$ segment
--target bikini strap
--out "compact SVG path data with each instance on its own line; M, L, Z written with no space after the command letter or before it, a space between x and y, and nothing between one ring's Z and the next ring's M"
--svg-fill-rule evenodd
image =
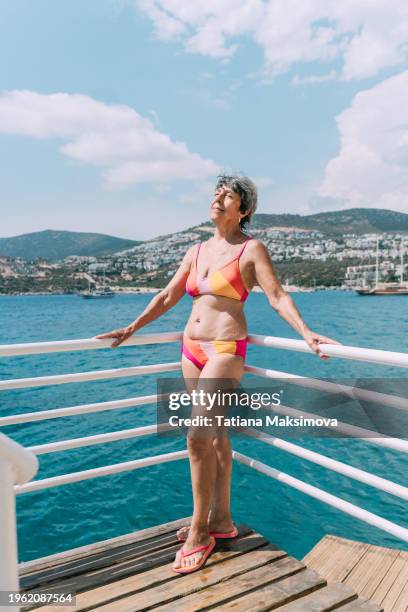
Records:
M243 252L244 251L247 244L252 238L253 237L248 237L248 238L244 243L237 257L238 260L241 256Z
M198 243L198 246L196 254L195 265L196 271L197 269L197 265L198 257L200 249L202 243L200 243L202 242Z

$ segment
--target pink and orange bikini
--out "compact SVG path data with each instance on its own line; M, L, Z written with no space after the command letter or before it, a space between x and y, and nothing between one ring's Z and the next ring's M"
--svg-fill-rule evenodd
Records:
M239 260L251 236L244 243L237 257L224 266L202 279L198 279L197 272L197 264L201 243L197 245L195 261L186 282L186 292L193 297L204 295L217 295L245 302L249 294L244 285L239 268ZM236 340L194 340L184 334L182 344L182 354L201 370L210 357L223 353L241 356L245 362L247 338Z

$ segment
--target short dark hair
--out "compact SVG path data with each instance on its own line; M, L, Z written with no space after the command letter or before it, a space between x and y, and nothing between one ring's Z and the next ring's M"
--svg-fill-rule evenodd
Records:
M257 192L257 188L253 181L246 176L221 174L217 178L216 189L225 186L229 188L240 196L240 212L248 214L240 220L241 230L245 230L251 219L257 207L257 201L258 197Z

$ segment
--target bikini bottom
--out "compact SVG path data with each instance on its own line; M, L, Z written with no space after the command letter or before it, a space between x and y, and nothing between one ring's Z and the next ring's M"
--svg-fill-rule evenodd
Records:
M246 351L248 342L247 338L236 340L198 340L192 339L185 335L183 335L182 344L182 354L201 370L202 370L205 364L210 358L219 354L229 354L241 356L245 363Z

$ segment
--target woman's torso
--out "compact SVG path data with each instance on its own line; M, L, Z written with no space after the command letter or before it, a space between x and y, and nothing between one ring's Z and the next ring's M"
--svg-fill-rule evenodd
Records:
M235 340L245 338L248 333L246 319L244 313L244 304L247 294L253 286L253 279L250 273L248 262L246 264L245 251L246 243L250 240L246 239L239 247L239 251L225 256L227 268L234 263L232 267L241 285L241 300L220 295L206 294L193 297L192 310L184 331L186 335L193 339L210 340L216 339L221 340ZM202 251L199 246L190 270L197 279L198 284L216 272L224 270L225 266L218 267L215 261L208 262L208 248ZM199 254L201 259L195 259Z

